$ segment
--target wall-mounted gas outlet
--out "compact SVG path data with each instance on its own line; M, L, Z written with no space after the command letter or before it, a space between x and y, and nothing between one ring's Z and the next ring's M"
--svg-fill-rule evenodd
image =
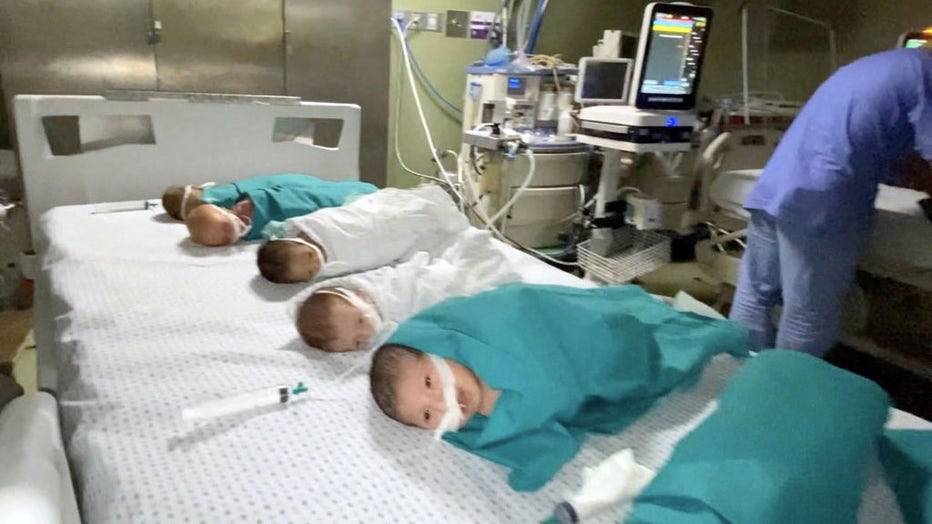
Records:
M393 18L397 20L402 24L404 28L416 31L425 31L440 32L444 30L443 13L419 11L406 11L393 11Z

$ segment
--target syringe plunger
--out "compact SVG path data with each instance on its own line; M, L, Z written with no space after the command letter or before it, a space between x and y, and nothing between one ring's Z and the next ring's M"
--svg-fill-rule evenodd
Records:
M186 420L193 420L219 417L249 410L289 402L289 388L283 384L275 387L265 388L241 394L204 403L194 407L182 410L182 418Z

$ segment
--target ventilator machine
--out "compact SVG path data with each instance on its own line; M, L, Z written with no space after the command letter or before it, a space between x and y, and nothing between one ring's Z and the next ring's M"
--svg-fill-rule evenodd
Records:
M679 3L652 3L645 9L636 51L624 56L583 57L577 66L530 67L522 56L504 67L468 67L464 110L460 173L468 205L478 226L490 224L520 247L566 246L565 253L578 247L579 263L588 272L611 284L626 281L636 275L620 274L610 258L633 246L658 265L669 261L669 238L650 230L689 231L703 219L690 202L696 182L690 165L684 158L698 148L694 107L712 19L712 8ZM646 266L628 268L639 274Z

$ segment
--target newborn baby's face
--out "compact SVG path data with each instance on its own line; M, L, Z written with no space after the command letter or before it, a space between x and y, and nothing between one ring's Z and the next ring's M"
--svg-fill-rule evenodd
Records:
M247 226L240 221L240 219L227 210L208 203L197 207L187 214L185 221L192 240L199 244L210 246L219 246L231 244L238 240L240 231Z
M436 429L445 414L446 409L442 391L443 385L438 371L426 354L421 354L415 359L405 359L397 384L397 411L400 421L406 424L426 429ZM473 371L453 360L444 359L451 369L455 383L456 400L459 405L463 415L460 422L460 428L477 412L483 407L483 401L488 392Z
M330 351L337 352L357 351L366 349L371 342L374 332L374 328L362 311L345 300L336 300L334 304L335 311L333 311L334 325L337 336Z

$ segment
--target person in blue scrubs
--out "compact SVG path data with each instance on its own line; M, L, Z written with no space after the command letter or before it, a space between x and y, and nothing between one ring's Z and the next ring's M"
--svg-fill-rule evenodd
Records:
M798 350L822 357L839 338L843 300L852 283L861 247L867 239L874 217L874 203L879 183L903 183L902 162L913 159L911 186L927 191L931 188L928 162L932 157L932 53L921 49L897 49L863 57L841 68L820 86L790 126L744 204L751 214L746 250L741 263L738 284L730 317L750 330L753 349L778 348ZM772 309L782 302L783 310L777 327L772 320Z

